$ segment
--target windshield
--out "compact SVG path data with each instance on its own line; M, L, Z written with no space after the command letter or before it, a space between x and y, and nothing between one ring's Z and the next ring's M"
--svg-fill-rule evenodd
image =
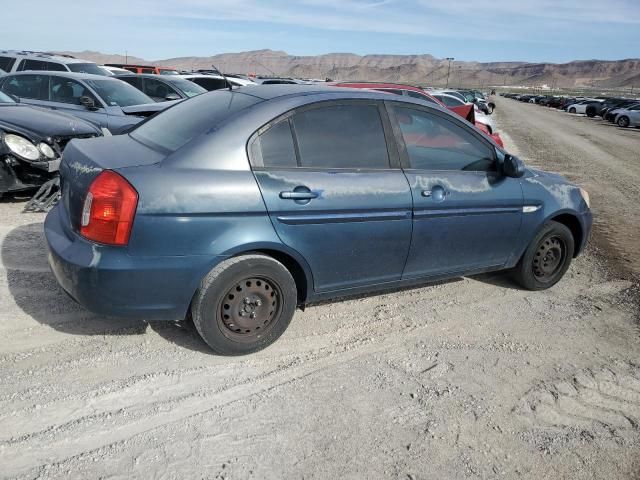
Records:
M13 99L4 93L0 91L0 103L16 103Z
M176 70L172 70L160 69L160 74L163 75L179 75L179 72Z
M168 82L180 90L189 97L192 97L207 92L207 90L193 82L192 81L180 78L172 78L167 80Z
M107 106L117 106L124 107L136 105L155 103L152 99L134 87L120 80L87 80L85 81L102 99Z
M225 90L221 90L181 102L162 112L147 121L142 123L130 133L131 137L143 143L158 147L173 152L204 132L212 130L216 125L223 122L236 113L261 101L259 98Z
M101 68L96 64L92 63L71 63L67 65L71 72L82 73L100 75L104 76L109 75Z

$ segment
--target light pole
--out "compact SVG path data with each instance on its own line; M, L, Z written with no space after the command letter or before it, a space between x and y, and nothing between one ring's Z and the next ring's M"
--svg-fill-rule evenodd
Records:
M451 61L455 59L452 57L446 57L445 60L448 60L448 70L447 75L446 88L448 88L449 78L450 73Z

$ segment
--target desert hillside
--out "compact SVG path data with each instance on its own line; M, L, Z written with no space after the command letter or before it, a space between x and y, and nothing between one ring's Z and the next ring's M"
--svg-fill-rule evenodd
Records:
M359 55L348 53L335 53L313 56L294 56L282 51L261 50L245 52L219 54L208 57L183 57L153 60L146 60L128 55L129 63L149 63L170 66L180 69L209 68L213 65L228 73L263 74L309 78L323 78L361 80L378 80L443 85L447 79L448 61L427 54L415 55ZM452 62L449 83L453 86L507 85L552 85L560 87L596 86L603 87L623 87L640 86L640 59L627 59L618 61L582 60L563 64L512 62ZM89 51L65 53L100 63L118 63L126 61L124 56Z

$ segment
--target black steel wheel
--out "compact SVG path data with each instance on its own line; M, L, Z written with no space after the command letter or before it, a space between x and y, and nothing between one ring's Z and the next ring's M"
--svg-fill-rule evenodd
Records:
M288 326L294 314L297 304L297 289L293 277L284 265L273 258L263 254L247 254L228 259L220 263L203 279L191 305L191 312L194 323L200 335L214 352L224 355L239 355L251 353L263 349L279 338Z
M537 250L533 258L532 266L533 274L538 281L546 283L552 280L564 264L566 256L566 246L564 241L560 235L552 235L544 238L538 245Z
M530 243L512 273L516 281L525 288L531 290L541 290L549 288L556 284L564 275L569 267L574 253L575 244L572 232L564 225L553 220L544 225Z
M240 342L253 342L261 336L266 334L273 325L280 312L282 294L279 285L270 279L253 277L241 280L231 287L221 300L217 318L220 323L221 330L228 338Z

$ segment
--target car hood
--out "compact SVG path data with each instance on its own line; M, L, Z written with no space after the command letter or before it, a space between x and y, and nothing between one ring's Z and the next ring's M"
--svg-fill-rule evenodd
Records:
M535 177L539 177L543 181L548 181L554 183L563 183L570 184L565 177L559 174L538 169L530 167L526 167L531 176Z
M24 104L5 104L0 106L0 129L13 131L21 134L36 142L49 137L64 137L80 135L101 134L99 128L88 122L76 117L59 112L55 112L47 109L29 106Z

